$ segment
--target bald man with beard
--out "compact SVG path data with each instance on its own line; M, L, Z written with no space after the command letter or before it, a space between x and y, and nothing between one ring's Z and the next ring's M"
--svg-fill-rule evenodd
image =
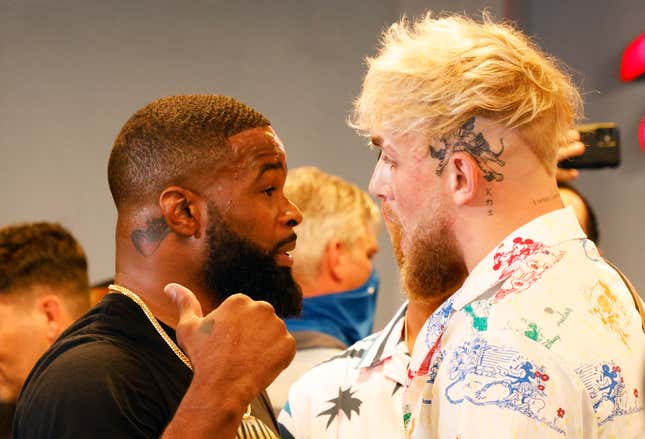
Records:
M118 213L116 232L116 272L110 293L91 311L69 328L35 366L19 399L14 426L16 438L66 437L131 438L278 437L276 422L264 389L293 358L295 344L280 318L299 314L302 296L290 273L296 238L293 228L302 221L299 210L282 193L287 170L285 149L266 117L235 99L219 95L188 95L160 98L137 111L122 128L112 148L108 168L109 185Z

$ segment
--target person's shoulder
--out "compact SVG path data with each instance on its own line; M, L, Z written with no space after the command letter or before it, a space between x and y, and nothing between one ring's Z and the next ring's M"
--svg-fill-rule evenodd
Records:
M48 367L52 372L63 373L68 370L78 373L82 371L95 372L103 372L108 373L125 368L132 370L140 370L142 365L146 363L145 359L136 349L132 349L129 345L119 343L115 340L107 338L95 338L72 346L66 349L61 349L61 353L53 352L54 357ZM91 372L86 375L92 375Z
M359 364L367 352L379 337L379 333L376 333L358 341L343 351L338 352L334 355L316 365L303 374L299 379L294 382L289 393L291 397L305 396L309 398L313 397L317 394L318 390L324 390L333 385L340 385L347 381L353 381L358 371Z
M66 349L50 351L32 372L21 393L17 409L14 427L21 437L36 437L57 435L68 428L72 431L80 432L95 431L96 425L104 424L108 420L114 424L112 428L129 428L123 413L123 408L128 406L124 401L135 401L132 393L146 388L146 375L142 361L123 348L104 340L98 340L75 345Z
M106 382L115 381L113 379L146 382L146 373L145 360L133 352L108 340L99 339L84 342L68 347L63 343L46 354L32 372L24 386L24 398L36 397L43 394L68 398L83 397L84 393L98 395L107 390Z
M374 344L378 340L381 333L377 332L357 341L346 349L337 353L313 368L320 371L328 370L353 368L357 367L368 351Z

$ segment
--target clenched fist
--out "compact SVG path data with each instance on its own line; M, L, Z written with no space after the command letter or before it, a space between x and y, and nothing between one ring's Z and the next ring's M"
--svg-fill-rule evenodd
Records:
M222 412L226 410L226 419L213 419L212 426L203 425L204 429L224 431L221 422L227 420L236 427L248 404L264 390L292 360L295 354L295 340L287 331L284 322L278 318L271 304L261 301L255 301L243 294L236 294L229 297L210 313L204 316L199 302L190 290L178 284L169 284L163 289L178 307L179 319L176 329L177 338L180 346L192 363L194 374L193 380L178 410L176 418L194 419L193 413L201 413L200 422L207 422L203 415L210 413L221 418ZM171 424L186 426L184 419L176 419L177 424L171 422L169 434L174 429ZM176 437L170 434L163 437Z

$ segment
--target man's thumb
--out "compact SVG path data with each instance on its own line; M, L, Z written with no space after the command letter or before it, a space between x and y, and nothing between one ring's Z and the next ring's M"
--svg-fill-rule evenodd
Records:
M179 323L185 322L196 317L200 318L203 316L201 306L194 293L187 288L177 283L169 283L164 288L164 293L176 304L179 314Z

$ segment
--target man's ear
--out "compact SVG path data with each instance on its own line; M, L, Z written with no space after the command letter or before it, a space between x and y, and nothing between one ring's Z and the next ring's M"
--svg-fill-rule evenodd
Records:
M330 278L336 283L341 283L343 279L342 261L343 243L337 239L331 239L325 249L325 257L326 265L328 268Z
M45 335L49 343L52 344L58 338L61 333L67 326L71 322L64 308L61 300L59 296L51 294L39 297L36 302L36 309L43 319L45 324Z
M476 198L480 183L481 171L475 160L469 153L458 152L452 154L450 158L450 165L448 168L448 182L450 193L456 206L463 206L469 204Z
M206 204L204 200L192 191L178 186L169 186L161 194L159 200L159 204L166 223L171 230L181 236L199 238L202 232L203 222L206 217Z

